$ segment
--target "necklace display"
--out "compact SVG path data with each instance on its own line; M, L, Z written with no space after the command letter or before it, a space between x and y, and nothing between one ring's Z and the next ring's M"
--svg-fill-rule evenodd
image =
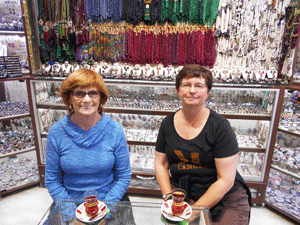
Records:
M142 68L143 78L143 79L148 80L152 79L151 78L152 75L153 77L153 68L148 64L147 64Z
M61 72L61 65L58 63L54 63L52 66L51 76L60 76Z
M167 66L169 67L164 68L164 80L169 80L171 81L175 79L174 75L175 71L174 67L171 65Z
M157 65L154 69L154 80L162 80L164 75L164 72L163 65L159 64L161 65Z
M88 61L91 59L95 61L122 62L145 65L147 63L156 64L162 62L164 66L173 65L184 65L200 61L202 66L212 66L215 60L213 52L215 47L215 39L212 31L200 26L190 26L191 30L187 33L187 25L181 25L174 26L168 25L163 26L157 25L149 27L141 26L132 27L131 25L103 24L101 25L86 25L82 26L82 30L76 28L71 21L68 24L69 43L60 41L60 29L52 30L56 32L57 45L49 45L50 35L49 27L44 24L43 39L46 48L50 48L49 51L45 49L42 53L48 53L51 55L45 54L41 54L44 62L47 58L50 62L50 57L54 54L54 62L69 61L73 60L64 60L66 55L71 57L79 63L83 61ZM190 44L198 46L194 49L190 48ZM208 53L204 54L204 45L207 45L206 50ZM76 42L74 46L71 41ZM190 43L186 45L186 40Z
M138 1L120 0L116 1L108 0L95 1L91 0L80 0L76 1L66 0L43 1L39 0L38 3L40 40L41 46L40 56L43 63L50 62L61 64L62 68L54 68L54 72L58 69L64 70L63 61L72 62L76 60L78 64L84 61L92 60L98 62L139 64L142 69L141 75L135 75L132 69L133 79L175 80L166 68L171 65L176 67L195 63L212 68L214 76L214 82L230 83L274 84L281 80L286 82L292 72L292 52L287 53L289 46L294 46L297 41L300 17L297 10L298 4L293 0L262 1L240 0L194 1L178 0L148 0ZM123 78L127 76L122 67L116 72L113 68L105 75L116 78ZM160 25L147 26L137 24L143 20L148 24L160 20ZM145 64L151 64L153 76L146 75ZM160 16L154 12L157 7L161 7ZM113 23L123 19L130 24L120 23ZM163 64L162 69L156 69L160 68L159 63ZM98 68L101 74L103 68ZM59 10L53 10L56 6ZM120 13L124 9L122 17Z
M101 67L100 63L95 62L91 67L91 69L92 69L98 73L101 73L100 69L101 71Z
M79 64L73 64L73 71L75 71L80 68L81 68Z
M110 65L108 63L104 63L101 67L101 73L100 73L104 78L109 77Z
M91 67L86 61L82 61L81 64L82 65L79 67L84 68L90 69Z
M132 78L135 79L141 79L142 72L142 68L138 63L136 66L135 64L133 68L132 69Z
M119 63L114 63L111 68L110 71L110 76L113 78L121 78L121 73L122 75L121 70L121 65L120 67Z
M46 76L49 76L51 73L51 68L52 68L50 64L43 64L42 69L42 74Z
M234 76L233 82L248 82L266 84L272 84L276 81L277 77L272 77L278 75L274 72L278 66L281 54L281 49L286 21L282 16L286 7L290 5L291 1L275 1L274 5L263 2L254 2L249 0L243 1L239 0L235 1L220 0L218 15L215 26L215 35L217 38L217 53L214 71L215 75L226 65L233 75L232 71L239 66L240 76ZM226 82L221 75L221 80L215 79L218 82ZM253 76L248 71L252 70ZM227 79L226 75L222 76Z
M14 1L10 0L12 1L1 1L0 3L1 11L4 13L1 13L0 18L0 30L7 31L22 31L24 30L22 20L22 15L21 6L19 1Z
M121 78L129 78L130 74L131 76L132 67L130 65L126 64L125 64L122 69L122 71L123 77Z
M65 63L64 61L64 65L63 63L61 67L62 76L66 76L65 77L69 75L72 71L71 69L72 69L71 63L70 65L68 61L66 61Z

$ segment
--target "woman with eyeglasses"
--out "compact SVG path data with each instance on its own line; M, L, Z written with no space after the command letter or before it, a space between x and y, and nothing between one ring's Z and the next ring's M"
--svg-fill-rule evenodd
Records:
M61 85L60 95L69 112L67 116L52 126L49 131L47 139L45 178L45 184L54 202L59 198L82 198L85 191L94 189L98 191L98 200L129 201L129 197L125 194L129 186L131 178L131 173L129 153L125 134L121 125L110 118L103 113L103 106L107 101L109 94L102 76L93 70L84 68L80 68L68 76ZM62 206L63 221L71 221L75 224L81 224L75 217L75 212L77 205L69 203ZM118 211L115 207L109 219L106 220L106 224L124 224L118 221L119 215L113 215ZM118 212L124 214L133 216L131 212ZM132 223L128 222L126 224L134 224L132 217Z
M187 200L194 209L198 205L209 207L211 216L213 220L213 224L220 224L242 225L249 224L250 214L251 195L249 189L241 176L237 170L238 154L239 150L235 134L230 125L229 121L220 115L205 106L205 101L209 95L212 87L212 75L211 71L199 65L187 65L180 71L176 77L176 92L182 103L182 108L174 113L166 117L162 122L157 139L156 145L155 166L156 178L161 189L165 202L172 196L171 193L174 188L180 188L185 190L187 194ZM194 210L189 220L191 224L198 224L199 211Z

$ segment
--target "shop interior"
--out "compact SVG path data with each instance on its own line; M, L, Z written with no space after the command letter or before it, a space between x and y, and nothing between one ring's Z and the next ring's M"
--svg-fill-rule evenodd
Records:
M114 1L70 0L14 0L8 1L0 0L0 201L0 225L17 224L22 222L26 224L39 224L53 202L45 186L45 160L47 136L50 127L69 113L57 92L65 78L75 70L82 67L92 69L101 74L111 95L104 107L104 113L122 125L128 142L132 177L128 191L131 201L163 203L161 192L155 177L154 163L156 138L162 121L166 116L180 109L181 105L175 89L175 77L186 64L199 64L210 69L213 75L213 87L205 105L228 119L236 135L240 152L238 170L248 185L252 194L251 225L268 224L300 224L300 56L299 43L300 3L295 0L270 0L262 1L240 0L195 1L191 0Z

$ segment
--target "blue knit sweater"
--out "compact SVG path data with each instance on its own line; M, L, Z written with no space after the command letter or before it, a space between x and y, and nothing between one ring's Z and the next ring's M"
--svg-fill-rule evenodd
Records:
M80 128L70 120L70 114L52 126L49 131L47 141L46 159L45 182L47 188L54 201L57 197L68 198L83 198L83 193L88 190L93 189L98 190L99 194L98 199L103 200L112 200L117 201L121 200L129 186L131 178L131 172L129 154L126 138L122 126L104 114L102 114L101 120L93 127L87 131ZM74 204L71 208L69 204L68 208L72 215L67 215L68 213L64 213L64 220L71 219L74 215L76 207Z

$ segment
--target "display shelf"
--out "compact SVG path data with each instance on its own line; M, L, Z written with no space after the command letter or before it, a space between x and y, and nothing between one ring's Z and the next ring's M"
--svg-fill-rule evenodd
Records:
M300 224L300 217L296 218L294 215L290 214L285 211L284 211L278 207L277 207L273 204L267 201L265 201L265 204L273 209L274 209L279 212L291 219L295 221L299 224Z
M20 186L16 186L8 189L6 190L0 191L1 192L0 195L0 199L2 194L2 196L4 195L12 192L17 191L21 189L28 188L26 187L31 187L35 185L40 184L40 181L38 180L36 180Z
M293 85L291 85L284 88L282 92L282 107L278 109L279 113L278 124L278 128L273 130L274 135L277 137L273 148L272 161L270 168L268 182L265 195L265 204L300 224L300 199L298 193L300 180L299 169L299 164L297 161L297 156L300 134L297 130L298 126L297 121L299 122L299 118L297 118L297 114L299 114L299 103L295 94L294 91L300 90L300 88Z
M0 154L0 159L3 158L16 156L16 155L32 151L36 150L36 149L35 147L31 147L29 148L24 149L20 150L17 150L19 151L4 154Z
M106 107L105 109L104 107L104 112L124 113L129 114L135 114L156 115L168 115L174 112L172 111L160 111L156 110L136 109L128 109L120 108ZM243 114L222 114L221 112L221 115L228 119L237 119L258 120L269 120L271 119L271 115L263 115ZM66 110L66 109L65 105L59 104L58 104L37 103L35 107L42 109L51 109Z
M0 117L0 121L10 121L8 120L23 118L31 116L31 114L29 113L24 113L26 114L21 114L17 115L4 117Z
M247 148L239 147L239 150L243 152L252 152L261 153L265 153L266 152L266 148Z
M15 35L24 36L25 34L25 32L23 31L0 31L0 35L6 35L4 36L9 35Z
M279 131L292 135L299 137L300 137L300 132L298 131L291 131L286 128L282 127L278 127L278 131Z
M2 194L3 195L8 193L13 192L17 190L32 186L36 184L39 184L39 178L37 177L36 179L31 181L27 183L25 183L21 185L15 185L11 187L4 190L1 190Z
M28 75L21 77L6 78L2 78L1 77L0 82L11 81L16 81L25 82L26 79L31 77Z
M299 186L299 179L291 174L285 172L287 171L278 170L276 167L272 167L270 174L266 191L265 203L269 206L275 209L279 212L298 222L300 221L300 198L298 194Z
M300 180L300 175L296 173L291 172L285 169L283 169L276 165L271 165L271 168L276 170L280 171L280 172L285 174L291 176Z
M147 190L147 193L153 195L162 195L161 191L155 178L155 174L154 173L136 172L133 171L132 174L132 179L129 188L127 192L130 193L141 194L145 193L145 190Z
M34 142L35 126L32 122L31 118L34 118L31 107L28 85L30 77L26 76L27 77L20 77L0 79L1 90L0 93L0 100L9 104L1 108L1 112L3 115L7 115L15 113L20 113L13 115L0 117L1 127L0 131L2 139L0 146L1 153L0 156L0 163L1 167L0 180L0 196L28 187L39 184L39 178L37 158L38 158L38 148ZM21 161L23 156L29 156L35 160ZM19 165L16 161L21 160ZM28 162L31 165L27 165Z
M39 177L38 166L36 158L37 158L35 151L34 153L35 148L29 148L25 150L17 153L19 154L9 154L5 157L0 158L0 166L1 170L0 177L0 189L3 194L11 192L35 184L35 182L39 182Z
M156 142L143 141L139 141L127 140L127 143L133 145L140 145L155 146L156 144ZM266 152L266 148L239 148L240 151L247 152L264 153ZM41 132L41 137L43 138L47 138L47 132L43 132L42 134Z

